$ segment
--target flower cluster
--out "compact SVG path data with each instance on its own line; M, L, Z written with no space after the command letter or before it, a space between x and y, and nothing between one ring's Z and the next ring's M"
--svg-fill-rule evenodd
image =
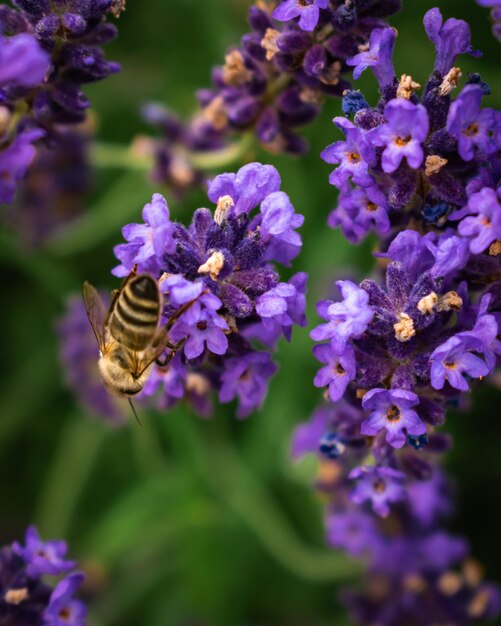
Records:
M492 31L494 35L497 39L501 41L501 0L476 0L477 4L481 6L491 8L491 17L493 21Z
M100 80L119 70L118 64L106 61L100 46L116 37L116 28L105 20L109 12L117 16L123 3L115 0L70 0L64 4L49 0L34 2L27 0L15 0L14 7L0 6L0 23L2 30L0 41L0 169L0 202L12 203L18 181L23 179L36 151L35 144L43 138L46 145L56 150L63 130L67 126L83 122L89 102L81 90L82 84Z
M143 400L155 395L159 407L168 408L185 397L202 416L211 413L211 391L215 390L223 403L238 399L237 416L244 417L261 406L265 396L269 380L277 368L272 359L272 352L281 335L290 340L293 325L306 326L305 309L306 273L297 273L285 283L277 272L276 263L288 266L301 250L302 240L296 229L303 224L303 216L296 213L288 197L280 188L281 181L276 168L251 162L236 173L218 175L209 184L208 197L215 205L214 212L204 208L196 210L189 228L172 221L166 200L158 193L143 209L143 223L126 225L122 231L126 242L117 246L114 251L121 264L112 271L117 276L125 278L135 267L139 273L147 273L157 279L164 297L163 324L175 319L169 331L169 346L165 353L173 358L166 367L155 366L141 394ZM70 384L80 389L85 396L95 396L89 403L103 413L103 394L95 390L96 380L83 373L89 362L91 349L96 359L95 343L85 322L82 309L75 304L60 329L63 336L63 361L69 366Z
M339 205L330 217L331 226L339 226L350 241L359 242L371 229L381 236L379 279L366 279L359 285L347 280L337 282L342 299L318 302L318 314L326 321L310 333L317 343L313 353L322 366L313 383L324 390L327 403L295 434L294 454L316 451L323 460L319 486L330 494L326 523L330 543L368 561L367 587L361 591L348 590L344 596L354 618L362 623L390 626L406 623L432 624L443 623L466 624L496 616L501 610L501 595L496 586L483 582L478 569L468 560L465 542L446 533L441 526L451 510L450 494L438 460L451 444L449 436L439 433L449 406L460 408L471 384L492 374L501 351L498 338L501 307L500 293L501 211L499 186L500 112L480 107L488 88L475 74L453 102L450 97L461 73L453 64L458 54L472 53L468 24L459 20L443 20L438 8L425 14L426 32L437 48L436 64L420 104L414 92L420 87L409 76L395 77L391 57L396 33L390 28L373 30L369 49L348 60L357 77L370 66L380 84L381 100L376 108L370 108L360 92L347 92L343 109L351 119L334 118L347 138L328 147L321 156L337 166L329 181L340 189Z
M379 82L381 98L376 108L371 108L359 92L349 91L344 98L344 110L353 120L337 116L333 121L345 133L345 140L335 142L324 150L322 157L326 162L338 165L330 177L330 183L340 190L338 205L329 217L329 225L340 228L349 241L357 243L371 230L388 240L405 227L423 230L443 230L454 228L471 241L472 253L482 252L501 237L499 217L499 200L495 194L501 168L496 156L501 146L501 112L482 107L482 99L491 92L478 74L470 75L465 86L454 100L450 97L462 74L454 64L457 56L463 54L478 55L471 47L469 25L461 20L449 19L444 22L438 8L429 10L424 19L427 35L436 47L436 62L420 102L415 92L421 88L409 75L403 74L399 82L394 73L392 54L396 33L390 27L372 31L369 49L348 60L355 68L355 78L369 66ZM458 220L468 214L474 215L463 220L457 225Z
M367 416L360 426L360 434L372 437L381 445L384 439L390 451L413 443L408 439L425 435L427 431L444 422L446 407L452 402L458 402L462 392L468 391L472 380L483 378L492 373L501 350L501 342L497 341L499 304L497 294L499 282L495 283L496 292L487 291L476 303L469 298L467 279L474 261L467 265L470 254L468 241L455 235L429 233L423 237L415 231L403 231L392 242L386 255L391 261L387 268L384 287L373 280L364 280L359 287L350 281L338 281L343 298L341 302L322 301L318 305L319 314L327 321L311 332L313 340L324 342L314 348L315 357L323 364L315 379L315 386L327 387L330 400L334 403L345 396L361 407Z
M317 409L310 421L298 427L293 440L293 456L299 457L307 453L316 453L320 459L317 488L327 500L325 524L328 543L334 548L343 550L350 556L362 560L366 568L365 580L362 589L346 589L341 596L356 623L390 626L415 623L425 626L436 624L472 624L499 616L501 609L501 591L493 583L483 580L482 570L469 556L467 541L444 530L444 523L453 511L451 484L436 464L434 457L448 448L451 442L445 435L434 432L427 437L412 436L412 445L397 451L388 449L381 439L375 444L371 455L371 443L361 434L360 429L366 418L364 410L343 401L335 405L327 404ZM384 458L384 465L377 464Z
M296 130L316 118L325 97L341 97L348 84L342 75L348 71L347 60L367 47L372 31L385 27L385 19L400 10L401 0L286 0L280 3L258 1L249 10L250 31L242 37L241 43L227 51L224 64L213 69L213 87L197 92L200 108L185 125L159 106L145 108L145 117L160 129L163 139L155 145L156 164L154 172L155 181L173 184L175 188L189 185L198 175L190 164L188 153L222 149L233 134L252 133L265 148L274 153L302 154L308 146Z
M35 528L31 527L26 531L25 546L15 542L11 545L0 549L0 624L12 626L86 626L86 606L81 602L73 597L83 581L85 576L80 572L75 570L75 562L66 559L67 545L62 541L53 541L43 542ZM59 581L55 584L48 582L47 577L59 577Z

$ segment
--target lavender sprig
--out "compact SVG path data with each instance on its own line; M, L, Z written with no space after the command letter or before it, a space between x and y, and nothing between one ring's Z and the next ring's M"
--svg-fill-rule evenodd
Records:
M42 541L34 526L27 529L24 545L15 542L10 546L0 548L0 624L12 626L85 626L87 609L84 604L73 597L84 580L84 575L75 569L75 562L66 560L67 547L65 541ZM47 576L60 578L55 585L47 583Z
M46 146L56 149L60 141L65 141L66 127L83 122L90 103L81 90L81 85L103 79L119 70L119 64L105 60L100 46L116 37L116 28L105 20L109 14L118 15L122 4L111 0L93 0L89 2L73 0L63 5L49 0L38 2L17 0L12 8L5 6L0 7L0 22L3 33L0 42L0 57L2 68L0 79L0 138L0 169L1 173L0 202L11 203L14 197L17 184L24 176L35 155L35 145L43 139Z
M471 48L468 24L459 20L443 20L438 8L425 14L425 30L437 49L436 63L421 103L414 92L421 87L409 76L395 77L391 57L396 32L388 28L373 31L369 48L347 61L355 67L355 78L369 66L379 81L381 101L372 109L358 91L345 95L343 110L355 119L335 118L346 138L329 146L321 156L337 166L329 181L340 189L340 203L329 219L332 226L340 226L349 240L357 242L374 229L382 239L380 278L356 283L337 281L343 300L318 302L318 314L326 321L310 333L315 342L314 354L322 365L313 383L324 390L327 404L317 411L310 422L298 428L293 443L294 456L313 451L323 459L318 486L328 494L327 530L330 543L368 561L367 583L362 591L349 590L343 595L354 619L364 624L469 624L498 616L501 609L501 592L493 583L483 582L479 568L470 564L466 542L443 531L443 523L453 508L447 483L439 467L439 456L451 446L451 438L436 429L444 424L448 407L460 408L471 386L493 373L501 352L499 339L501 206L499 200L499 112L480 107L488 88L475 74L453 102L450 97L461 73L453 64L460 53L478 54Z
M160 408L168 408L183 398L188 399L202 416L211 413L211 392L215 390L222 404L238 399L237 415L242 418L259 408L265 397L269 380L278 368L272 359L272 353L280 336L290 341L293 325L306 326L305 299L307 275L301 272L284 282L277 271L278 264L289 266L302 247L301 237L296 231L303 223L304 217L296 213L288 197L280 188L281 181L276 168L252 162L235 173L222 174L210 182L207 195L215 205L214 213L205 208L196 210L189 228L172 221L166 201L159 193L143 209L143 223L126 225L122 231L127 243L118 245L114 252L121 263L112 271L116 276L125 277L137 265L137 272L149 274L158 280L165 298L164 321L168 320L179 307L195 301L176 321L169 333L169 340L182 346L168 367L154 369L141 395L142 399L155 396ZM63 335L67 335L62 354L83 353L87 340L80 340L79 321L82 312L75 309L63 327ZM78 380L82 389L82 359L76 359L78 369L69 381Z
M386 25L385 20L401 8L400 0L381 1L355 0L317 0L269 2L259 0L249 9L250 32L243 36L240 45L231 48L226 55L224 65L214 68L212 87L197 92L200 109L184 124L174 114L158 105L144 107L144 118L159 129L162 138L149 146L155 157L154 181L168 184L178 190L182 190L202 178L190 156L223 150L232 138L241 134L255 136L264 148L273 153L302 154L308 147L296 130L319 116L324 97L341 97L348 84L343 77L349 69L347 59L366 47L373 31Z
M465 86L454 100L450 97L459 82L461 70L453 64L459 54L479 55L471 48L469 27L465 21L450 19L444 22L439 10L433 9L426 14L424 21L427 34L436 46L437 54L434 70L429 79L420 103L416 93L421 87L408 75L403 74L399 82L395 76L391 55L396 32L389 28L373 31L369 50L348 60L355 68L355 77L368 67L373 71L379 82L381 98L377 106L371 109L359 92L348 92L344 100L344 108L348 115L354 114L353 121L338 116L333 121L345 134L345 140L335 142L321 153L324 160L337 165L329 181L340 190L338 205L328 218L331 227L340 227L347 238L356 244L370 231L375 231L387 244L402 228L415 228L421 231L456 229L471 241L471 252L481 253L494 243L491 253L495 256L499 246L495 242L500 239L499 206L496 191L501 171L498 157L501 146L501 113L491 108L482 108L483 98L491 92L478 74L470 75ZM476 215L457 225L458 220L469 214Z

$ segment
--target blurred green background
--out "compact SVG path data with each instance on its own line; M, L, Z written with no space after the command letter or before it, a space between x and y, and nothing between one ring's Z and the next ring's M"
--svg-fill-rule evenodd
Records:
M316 369L307 330L295 331L292 344L281 343L278 356L281 365L263 409L243 423L233 419L233 407L217 407L213 419L200 421L185 405L166 414L142 415L143 430L132 421L120 429L112 429L81 411L62 382L54 324L63 311L66 295L79 290L84 278L105 288L117 286L108 273L114 264L112 246L120 241L120 225L140 219L140 210L154 190L142 173L111 169L96 172L96 182L87 206L90 218L79 230L80 246L64 243L31 253L8 231L1 232L3 337L0 406L0 542L21 538L27 524L35 522L45 538L65 537L89 575L87 586L94 626L242 626L259 625L316 626L349 624L335 596L339 586L357 577L357 566L324 546L321 501L310 488L316 469L312 458L293 465L287 456L292 428L307 417L322 395L310 384ZM147 132L137 113L141 102L157 99L186 116L194 107L194 89L208 85L211 66L221 61L226 49L246 31L247 0L130 0L119 22L120 38L107 48L107 56L123 63L122 73L88 89L98 121L100 141L127 144L135 134ZM317 157L323 147L338 137L329 120L340 112L340 101L328 102L323 117L305 131L311 142L311 153L298 159L256 152L256 159L275 163L296 209L307 217L303 230L304 248L293 269L310 271L309 318L315 320L313 303L328 291L334 277L361 277L371 268L371 241L355 249L324 224L335 201L334 189L327 184L328 166ZM495 391L484 387L473 396L471 412L450 416L447 426L455 435L456 445L447 462L457 479L459 510L452 527L470 537L475 555L486 565L488 576L501 581L497 503L501 473L497 455L501 442ZM399 31L395 56L397 73L409 73L423 85L432 66L433 52L421 26L422 15L435 4L427 0L404 0L404 11L392 21ZM488 11L467 0L439 1L444 15L467 19L472 25L474 45L486 54L479 62L466 57L459 61L464 72L479 71L495 91L499 86L500 45L491 37ZM194 208L205 205L203 195L196 192L179 202L167 194L173 218L187 221ZM375 98L375 80L369 74L358 82L369 102ZM501 107L500 90L488 99L489 105Z

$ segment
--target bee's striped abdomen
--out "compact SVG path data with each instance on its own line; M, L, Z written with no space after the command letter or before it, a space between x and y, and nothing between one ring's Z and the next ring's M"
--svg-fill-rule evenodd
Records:
M112 336L123 345L132 350L137 351L143 350L150 344L157 329L160 310L160 296L156 281L148 275L140 275L127 282L117 299L111 317L109 325Z

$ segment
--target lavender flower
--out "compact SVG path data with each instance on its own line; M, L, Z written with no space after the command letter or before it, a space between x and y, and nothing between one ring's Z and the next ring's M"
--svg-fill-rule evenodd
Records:
M403 431L415 436L425 434L426 427L412 407L419 403L419 399L415 393L399 389L386 390L376 388L369 391L363 398L362 405L365 410L372 411L369 416L361 425L361 434L375 436L382 430L386 430L386 441L396 448L402 447L406 442L406 437Z
M390 504L405 499L407 493L401 484L406 475L400 472L387 467L376 468L375 467L358 467L351 471L347 478L356 481L355 489L351 492L350 497L354 503L359 504L370 501L374 512L383 517L389 516L390 508Z
M31 526L27 530L25 539L26 545L22 546L16 542L12 545L13 552L22 558L26 564L26 570L29 576L36 578L45 575L50 575L57 576L75 568L75 562L64 560L67 550L67 546L65 542L61 541L55 541L43 542L40 537L35 527Z
M364 2L321 0L285 0L272 10L260 3L249 8L250 31L243 36L239 46L232 47L226 55L224 65L214 68L212 75L212 86L197 93L200 109L184 123L168 110L156 105L148 105L144 110L144 117L159 130L161 138L148 143L148 151L155 155L154 182L164 182L180 192L203 179L194 156L203 158L205 152L222 155L235 136L243 138L242 147L247 145L247 139L252 133L266 150L275 153L302 154L307 148L307 143L296 131L319 115L324 97L340 97L349 86L344 77L348 60L365 51L373 32L382 31L386 25L385 19L400 10L401 0ZM391 55L392 44L383 42L381 50L386 56Z
M62 541L42 542L35 528L31 527L26 532L26 546L15 543L0 550L0 623L10 626L86 626L86 605L73 597L85 578L81 572L73 571L76 563L64 560L67 545ZM46 581L45 574L60 577L54 588Z
M23 87L28 88L40 85L49 69L49 55L42 48L33 35L29 34L21 34L11 37L0 37L0 84L1 88Z
M82 84L100 80L119 70L118 64L105 61L100 45L116 37L116 29L105 21L106 15L117 10L112 0L99 1L70 0L63 7L49 2L36 3L19 0L13 3L16 7L0 6L0 21L4 36L0 36L0 76L3 128L0 155L1 167L4 172L0 184L0 202L12 203L17 183L23 179L35 153L34 143L45 137L45 145L56 151L60 143L64 144L67 127L84 121L89 102L81 90ZM12 113L22 111L21 115Z
M36 149L33 144L45 134L39 129L31 129L20 133L9 146L0 152L0 202L9 204L13 201L18 183L24 178L27 170L34 158L36 153Z
M328 9L329 0L285 0L273 11L273 17L280 21L289 21L299 16L298 26L303 30L308 31L313 31L317 25L320 15L320 9Z
M374 314L373 310L368 306L369 300L367 293L350 281L338 281L337 284L344 298L342 302L336 303L329 301L321 301L318 305L318 313L329 322L319 326L311 332L311 336L315 341L330 339L333 347L338 350L343 349L349 339L361 335L366 329Z
M355 67L353 74L354 79L358 79L365 69L371 67L379 83L382 88L392 85L395 76L392 58L392 54L396 38L396 31L391 28L384 28L372 30L368 49L363 51L347 60L347 65Z
M497 241L501 240L501 205L499 199L501 195L501 188L495 191L491 188L486 187L480 191L471 195L465 208L450 215L450 220L457 220L463 218L458 226L458 232L470 241L469 247L472 254L479 254L483 252L492 244Z
M374 145L384 147L382 155L382 168L385 173L393 173L399 166L405 157L410 168L416 169L421 165L424 155L421 143L426 137L428 133L428 118L425 108L421 105L416 105L408 100L394 99L386 105L384 113L387 123L376 128L371 135Z
M480 86L472 84L465 87L450 107L447 120L447 131L458 141L458 151L461 158L465 161L471 161L475 154L475 149L479 150L487 157L494 153L497 147L490 135L495 123L495 114L493 109L481 109L481 103L484 93Z
M394 74L391 55L395 33L391 28L372 31L371 47L348 61L355 66L356 76L367 67L373 70L379 83L381 99L376 107L369 107L362 96L363 105L351 106L352 92L346 92L347 110L354 113L353 121L335 117L334 122L346 134L346 141L333 142L321 155L326 162L337 165L328 180L340 190L338 205L329 217L329 225L340 228L350 241L358 242L371 230L385 237L387 244L404 228L419 224L425 231L449 228L452 234L460 216L467 215L468 198L485 188L495 195L498 173L492 158L501 147L500 114L491 108L482 108L482 101L488 92L478 75L472 75L455 100L450 97L461 76L460 68L452 66L460 54L477 54L471 49L469 25L461 20L449 19L444 22L438 9L432 9L425 16L425 28L437 51L436 66L426 85L420 103L416 93L421 88L409 75L403 74L399 82ZM467 220L464 236L473 238L472 220ZM485 228L482 233L494 233L495 229ZM490 244L500 237L493 234Z
M75 593L82 583L84 579L83 574L76 572L59 582L51 595L48 607L45 609L44 616L46 626L85 626L87 610L84 604L80 601L73 598Z

